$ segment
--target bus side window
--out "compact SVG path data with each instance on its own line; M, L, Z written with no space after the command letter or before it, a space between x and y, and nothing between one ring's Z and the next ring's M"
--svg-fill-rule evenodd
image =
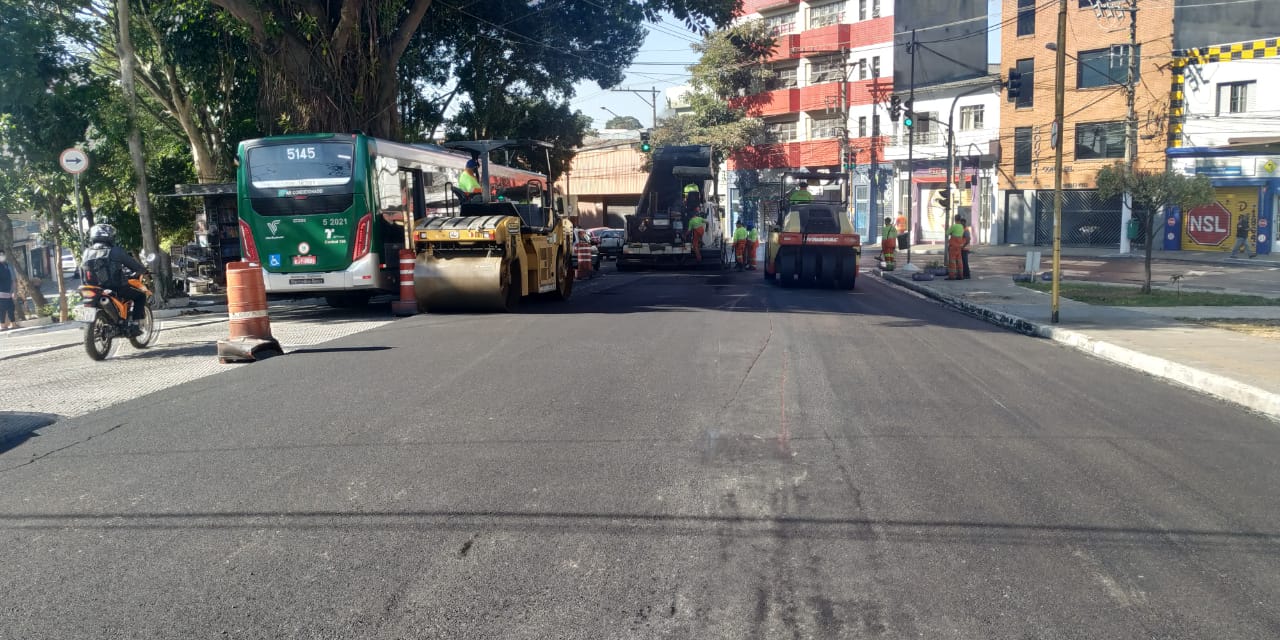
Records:
M377 158L378 210L385 222L399 222L408 209L406 202L408 198L408 186L405 173L398 170L396 159L384 157Z
M410 184L409 202L408 200L409 209L412 213L411 220L415 223L425 217L425 196L424 173L419 169L413 169L408 172L408 177Z

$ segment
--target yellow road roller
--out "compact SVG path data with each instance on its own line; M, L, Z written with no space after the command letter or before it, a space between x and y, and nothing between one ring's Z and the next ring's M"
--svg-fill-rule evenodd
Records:
M573 251L573 225L558 206L545 176L489 164L489 152L515 146L547 150L552 145L542 142L521 142L510 140L487 140L449 143L445 146L470 152L473 159L468 168L474 167L474 182L460 175L453 189L459 200L457 215L429 216L414 227L416 259L414 274L415 296L420 311L463 310L514 311L524 297L542 294L554 299L567 300L571 295L577 268ZM479 188L469 192L460 188L479 182Z

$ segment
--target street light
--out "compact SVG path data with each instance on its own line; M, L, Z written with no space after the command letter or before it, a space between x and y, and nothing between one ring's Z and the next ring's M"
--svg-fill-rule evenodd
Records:
M601 106L601 109L606 111L614 116L618 118L619 118L623 117L621 116L607 107L605 106Z

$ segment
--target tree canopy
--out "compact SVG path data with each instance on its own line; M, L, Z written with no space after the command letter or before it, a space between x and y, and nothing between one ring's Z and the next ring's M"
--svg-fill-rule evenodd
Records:
M769 136L762 120L751 115L750 110L757 100L756 95L771 74L761 66L774 48L774 40L761 21L754 21L713 32L693 48L701 54L698 62L691 66L691 90L685 97L687 109L661 121L653 136L655 144L710 144L716 150L717 162L732 153L768 142Z
M1143 293L1151 293L1151 263L1153 246L1162 227L1159 216L1163 207L1176 206L1184 211L1213 202L1215 197L1215 191L1208 177L1203 175L1191 176L1169 171L1133 171L1123 162L1099 169L1096 179L1099 196L1109 199L1126 193L1131 194L1134 214L1145 213L1144 218L1146 232L1145 263L1145 279L1142 289Z
M639 130L644 128L640 120L633 116L614 116L608 120L604 128L608 129Z

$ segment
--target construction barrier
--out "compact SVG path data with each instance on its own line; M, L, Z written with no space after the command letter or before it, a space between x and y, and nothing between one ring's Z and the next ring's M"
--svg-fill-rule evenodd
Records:
M218 357L221 363L259 360L284 353L279 344L271 335L264 280L260 265L252 262L230 262L226 267L227 296L229 319L229 339L217 342Z
M399 253L399 283L400 295L399 300L393 301L392 306L393 314L397 316L408 316L416 314L418 310L418 304L416 298L414 277L416 258L415 252L410 249L401 249Z
M575 255L577 263L577 278L581 280L592 277L592 245L585 243L579 243L575 245Z

